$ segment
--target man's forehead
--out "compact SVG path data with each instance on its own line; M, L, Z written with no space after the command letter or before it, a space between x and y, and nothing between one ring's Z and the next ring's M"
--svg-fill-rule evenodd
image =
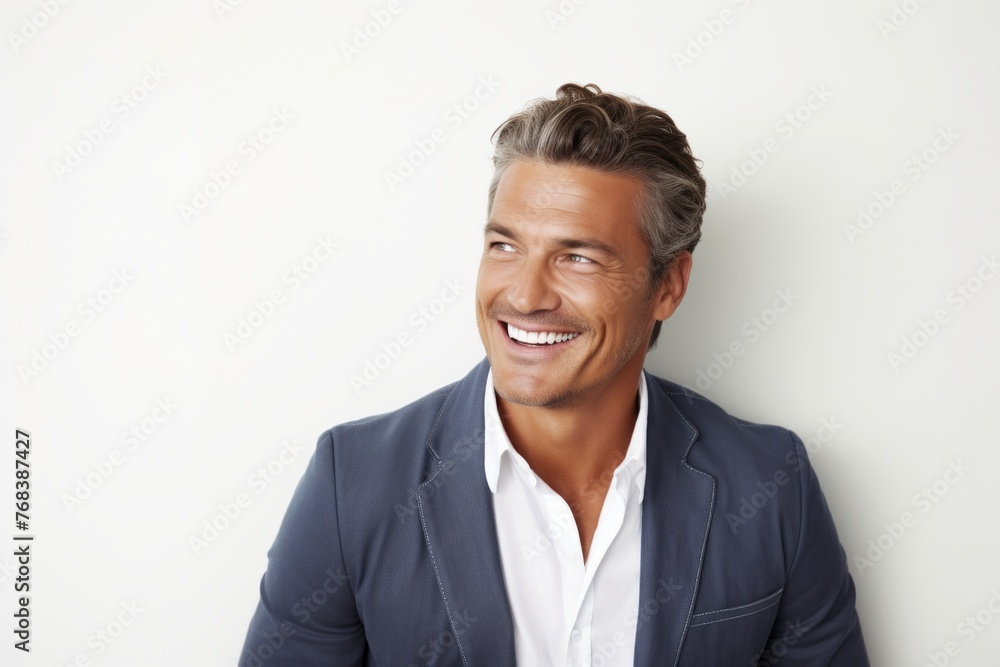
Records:
M604 172L588 167L566 163L552 163L529 160L515 160L506 170L499 181L494 203L494 210L499 203L503 208L528 209L555 209L572 213L581 213L597 209L632 209L641 187L638 180L630 175Z
M512 161L505 170L499 182L499 187L515 181L519 183L569 194L579 193L590 187L606 183L629 187L639 186L639 181L634 175L616 172L610 172L583 165L566 162L556 163L522 158Z
M501 184L516 180L524 185L572 194L580 192L584 189L581 183L581 177L594 170L584 167L562 163L549 163L527 160L515 160L506 170L501 179Z

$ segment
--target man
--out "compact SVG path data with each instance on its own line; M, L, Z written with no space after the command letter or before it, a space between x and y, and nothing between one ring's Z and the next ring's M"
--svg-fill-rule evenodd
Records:
M829 510L799 438L785 429L740 421L689 389L643 372L645 355L685 294L705 204L705 184L686 140L666 113L598 89L566 84L553 100L538 100L498 128L483 252L476 290L476 316L486 356L466 377L394 412L334 427L323 434L278 531L241 658L240 665L512 665L549 667L567 665L868 665L852 582Z

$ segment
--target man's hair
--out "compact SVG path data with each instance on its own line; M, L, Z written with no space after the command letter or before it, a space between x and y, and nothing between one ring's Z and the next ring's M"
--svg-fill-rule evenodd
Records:
M651 296L678 252L693 251L701 237L701 223L706 203L706 183L699 170L699 161L693 156L685 135L665 112L643 104L635 99L602 92L595 83L584 86L568 83L559 87L553 100L541 98L529 102L523 110L504 121L494 133L496 144L493 158L494 170L488 193L488 216L491 212L500 179L508 166L516 159L529 159L553 164L564 163L589 167L606 172L637 177L642 184L643 196L637 203L637 223L650 255L647 267L647 299ZM663 321L656 321L647 347L653 348Z

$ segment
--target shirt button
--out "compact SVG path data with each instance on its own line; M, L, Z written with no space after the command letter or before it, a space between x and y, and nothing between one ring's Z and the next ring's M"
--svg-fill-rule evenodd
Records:
M578 629L574 629L571 633L571 637L573 641L578 641L582 638L582 634L580 630Z

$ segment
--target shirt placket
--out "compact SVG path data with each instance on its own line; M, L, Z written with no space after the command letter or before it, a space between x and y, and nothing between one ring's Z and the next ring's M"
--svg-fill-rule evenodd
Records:
M629 475L627 470L617 471L610 483L596 531L593 537L590 553L585 566L583 563L578 531L574 531L576 551L579 555L579 572L581 580L577 590L577 596L573 602L566 601L567 608L576 611L567 626L571 628L567 655L569 664L587 666L591 665L593 638L594 608L594 580L597 576L599 568L623 524L627 494L624 488L628 483Z
M594 614L594 595L593 590L591 586L585 593L577 617L576 623L570 634L570 643L568 655L571 656L571 665L574 667L587 666L591 665L592 637Z

